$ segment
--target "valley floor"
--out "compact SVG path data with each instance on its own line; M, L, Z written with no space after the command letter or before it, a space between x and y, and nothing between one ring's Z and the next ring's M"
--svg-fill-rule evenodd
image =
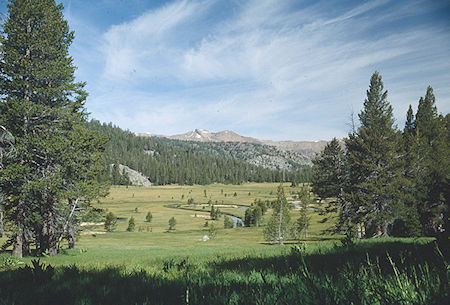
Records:
M209 201L218 206L222 212L243 218L245 211L241 206L250 206L255 199L272 200L276 198L276 184L246 184L238 185L135 187L113 187L108 196L95 203L96 207L115 214L119 220L116 231L106 233L100 218L83 225L75 250L64 249L57 257L41 257L39 261L29 257L19 260L10 257L9 253L0 253L0 304L239 304L442 304L449 296L448 246L437 245L432 239L382 239L358 241L354 244L344 245L337 236L323 232L334 226L332 214L327 222L314 206L310 207L311 222L308 239L294 241L284 246L270 245L263 238L262 227L224 228L223 216L215 221L209 219ZM202 237L209 234L205 221L218 227L215 238L202 242ZM285 191L289 201L294 203L297 190L286 185ZM126 232L129 217L135 217L136 232ZM169 230L168 220L174 216L177 222L174 230ZM293 221L300 216L295 207L290 212ZM144 220L149 211L154 216L149 224ZM270 215L270 210L262 221L264 225ZM186 203L191 198L195 201L191 206ZM173 209L180 205L183 209Z

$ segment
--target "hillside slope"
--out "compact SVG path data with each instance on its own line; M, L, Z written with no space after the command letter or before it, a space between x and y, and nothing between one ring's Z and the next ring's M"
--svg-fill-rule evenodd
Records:
M237 146L230 150L227 143L219 143L215 144L174 140L158 137L139 137L128 131L123 130L111 124L102 124L97 121L92 121L87 124L92 129L109 138L105 151L105 167L104 180L108 176L112 176L110 164L122 164L143 174L152 183L157 185L172 184L197 184L224 183L239 184L245 182L276 182L289 181L306 182L310 180L311 172L310 166L285 159L277 159L276 152L272 151L273 157L270 162L260 162L257 154L251 153L246 148ZM257 150L264 146L256 145ZM296 157L301 160L301 155Z

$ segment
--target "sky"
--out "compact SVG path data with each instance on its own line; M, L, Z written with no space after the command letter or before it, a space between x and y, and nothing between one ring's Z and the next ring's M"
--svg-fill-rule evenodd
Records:
M416 109L420 96L424 96L428 85L433 86L439 113L450 113L450 1L442 0L309 1L273 0L177 0L173 1L141 0L63 0L64 15L76 36L69 50L77 68L76 79L85 82L89 96L85 105L91 117L104 122L110 122L130 131L169 135L182 133L198 128L213 131L231 130L245 136L275 140L329 140L334 137L343 138L349 133L352 112L356 118L362 107L372 72L379 71L382 76L389 102L393 105L397 126L402 130L409 103ZM0 12L6 15L5 0L0 0Z

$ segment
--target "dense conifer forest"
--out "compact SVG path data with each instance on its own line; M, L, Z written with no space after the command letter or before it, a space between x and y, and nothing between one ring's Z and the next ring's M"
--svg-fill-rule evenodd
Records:
M236 153L232 154L222 147L233 143L225 143L213 146L209 143L194 143L155 137L139 137L128 131L124 131L118 127L93 120L88 123L88 128L106 136L109 140L105 146L104 170L101 176L101 180L111 180L112 184L128 184L127 180L113 172L115 167L110 164L123 164L147 176L151 182L157 185L176 184L199 184L204 185L212 183L221 183L240 184L244 182L280 182L285 181L308 182L311 176L311 168L307 165L294 164L293 170L271 169L249 164L242 155Z

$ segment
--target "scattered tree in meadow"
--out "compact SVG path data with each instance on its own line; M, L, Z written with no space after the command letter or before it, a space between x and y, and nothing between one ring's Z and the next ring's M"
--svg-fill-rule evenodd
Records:
M220 217L221 213L219 208L215 208L213 204L211 207L210 214L211 219L216 220Z
M280 244L284 244L284 241L289 238L290 216L289 206L286 199L283 186L281 184L277 190L277 199L273 205L273 214L264 230L264 236L266 240Z
M311 217L309 215L308 211L309 205L313 203L309 189L306 187L304 185L298 193L298 198L300 202L300 216L297 220L296 225L296 230L303 232L304 238L308 238L308 230L310 222Z
M215 238L217 233L217 229L214 223L211 223L208 228L209 236L211 239Z
M127 230L126 228L126 231L130 232L134 232L135 228L135 220L133 216L129 219Z
M173 217L172 216L169 220L169 230L174 230L177 222L175 221L177 220Z
M104 225L105 229L107 232L111 232L114 230L115 230L117 223L117 218L112 212L108 212L110 213L107 213Z
M234 223L232 219L230 218L232 217L226 216L224 218L224 227L225 229L232 228L234 227Z
M259 227L262 217L263 214L260 206L256 205L257 206L252 206L248 208L245 212L244 221L245 226L254 226Z
M151 212L148 212L146 216L145 221L149 223L151 222L153 217Z

